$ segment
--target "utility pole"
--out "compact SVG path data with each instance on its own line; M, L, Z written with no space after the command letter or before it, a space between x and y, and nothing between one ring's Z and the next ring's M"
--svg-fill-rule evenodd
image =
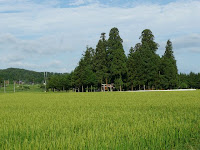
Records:
M159 87L161 85L160 74L160 70L159 73Z
M14 94L15 92L15 80L14 82Z
M44 74L44 79L45 91L46 93L46 84L45 75L45 71Z
M47 72L44 72L44 80L45 88L45 92L47 92L47 86L46 88L47 83L46 78L47 80Z
M5 84L5 79L4 82L4 93L6 93Z

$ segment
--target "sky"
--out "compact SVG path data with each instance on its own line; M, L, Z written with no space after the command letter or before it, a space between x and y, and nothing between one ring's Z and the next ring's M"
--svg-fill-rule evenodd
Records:
M0 69L10 68L8 67L20 68L38 71L61 72L59 73L71 72L77 65L85 50L87 45L95 48L102 32L106 32L107 39L111 28L116 27L119 29L121 38L123 39L123 44L126 55L128 54L130 47L134 47L136 43L140 42L139 38L143 29L150 29L153 33L155 37L155 41L160 45L157 52L161 57L164 53L166 43L168 39L172 40L174 53L176 59L179 72L186 73L193 72L197 73L200 72L200 0L113 0L0 0Z

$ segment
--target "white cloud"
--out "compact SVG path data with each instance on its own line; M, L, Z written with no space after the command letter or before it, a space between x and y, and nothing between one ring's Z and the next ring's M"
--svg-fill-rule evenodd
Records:
M187 49L192 52L200 52L200 34L194 33L195 34L191 34L183 36L176 38L172 41L175 41L173 42L174 46L178 49L183 49L187 50Z
M73 2L69 5L76 5L74 6L85 4L85 1L83 0L77 0Z
M69 4L69 5L74 6L78 6L86 4L97 3L99 2L96 0L74 0L74 1Z
M21 61L25 59L25 57L20 55L13 54L9 54L11 55L4 57L2 56L0 60L1 64L4 63L16 63Z
M65 37L59 36L53 36L43 37L38 39L32 40L22 40L15 37L11 34L3 34L5 35L0 35L0 49L8 51L17 51L25 54L26 53L30 54L31 53L42 55L44 55L49 54L47 55L62 53L62 52L71 51L72 49L72 45L68 44L67 39L66 41Z
M113 27L118 27L120 31L120 34L124 41L124 47L127 53L130 47L135 45L139 41L139 37L143 29L148 28L152 30L155 36L155 39L161 46L158 52L161 55L167 40L172 39L175 52L180 51L184 51L185 53L198 52L199 44L200 20L196 18L200 18L200 1L188 1L175 2L164 5L152 4L144 5L146 4L139 5L139 4L133 7L119 7L103 6L95 0L83 0L71 1L71 5L78 6L74 8L65 8L53 7L57 1L52 4L36 4L29 1L21 2L17 2L16 5L11 5L1 0L0 1L5 3L0 6L0 19L0 53L9 56L10 53L25 55L27 64L36 64L36 59L38 62L36 69L42 68L43 62L38 58L43 58L44 55L48 54L49 60L60 60L60 64L56 65L64 69L63 65L72 70L80 57L87 44L95 48L101 32L106 32L108 37L109 30ZM47 69L52 70L56 69L49 65ZM66 58L62 58L65 52ZM9 67L8 63L3 65ZM76 60L71 59L76 56ZM174 53L178 56L180 53Z

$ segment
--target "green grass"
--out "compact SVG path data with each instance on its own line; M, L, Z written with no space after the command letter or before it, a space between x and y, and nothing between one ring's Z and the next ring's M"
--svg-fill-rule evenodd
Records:
M26 84L24 85L20 85L16 84L15 87L15 92L43 92L44 90L42 87L41 89L39 84L31 85ZM8 93L14 93L14 85L12 84L8 84L10 85L7 85L5 90L7 94ZM4 93L4 87L0 87L0 93ZM24 88L26 87L29 87L29 89Z
M191 92L158 92L136 93L115 92L109 93L26 93L0 94L0 149L22 149L26 150L31 149L115 149L146 149L150 150L171 149L188 149L195 150L200 149L200 91L193 91Z

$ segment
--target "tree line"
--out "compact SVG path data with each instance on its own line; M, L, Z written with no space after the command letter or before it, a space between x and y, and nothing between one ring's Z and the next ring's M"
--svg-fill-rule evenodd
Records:
M101 90L101 85L104 83L114 83L115 87L115 90L133 90L156 89L165 89L188 88L200 88L200 74L189 73L189 75L185 74L178 74L178 71L175 58L173 52L173 46L171 41L169 39L166 43L165 52L161 58L156 52L159 45L155 41L153 33L148 29L143 30L139 39L142 40L133 47L131 47L128 56L126 56L123 46L123 40L120 36L118 28L111 28L108 39L106 39L106 33L102 33L98 42L95 49L87 46L86 50L83 55L79 62L77 67L70 74L60 75L56 75L49 78L48 83L48 88L53 90L64 90L75 89L79 91L97 90Z
M3 84L4 80L9 80L12 85L13 81L17 82L20 81L21 81L27 84L33 84L31 83L38 84L42 84L44 81L44 72L39 72L31 71L23 69L15 68L9 68L7 69L1 69L0 72L0 87ZM50 77L55 74L59 74L60 73L55 73L49 72L47 73L49 77Z

